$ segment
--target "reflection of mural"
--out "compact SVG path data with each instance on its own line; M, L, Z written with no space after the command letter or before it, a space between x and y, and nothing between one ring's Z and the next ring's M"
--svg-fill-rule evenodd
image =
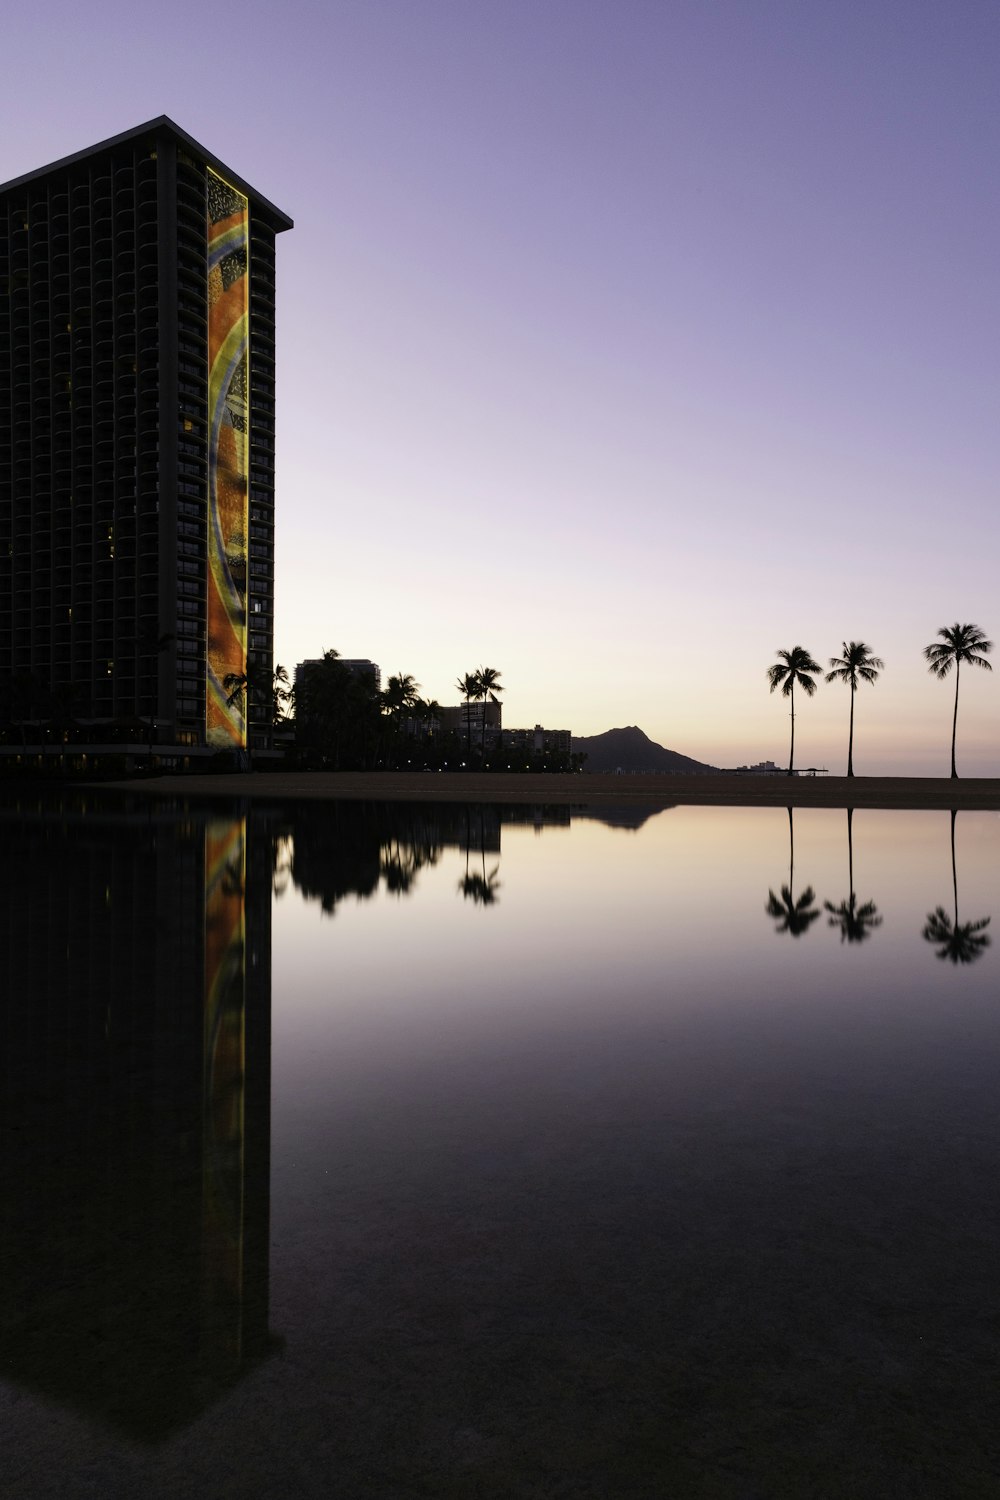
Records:
M207 1311L215 1325L216 1341L226 1344L225 1355L231 1360L240 1358L240 1312L243 1282L245 1009L244 1000L244 821L219 821L208 824L205 831L205 984L203 1130L204 1293Z
M249 213L247 199L210 171L207 175L208 199L209 408L210 414L209 460L207 645L208 659L207 706L207 742L224 747L246 744L245 722L238 704L227 705L223 681L227 674L244 675L246 670L246 608L249 438L248 363L249 283L247 249Z
M142 807L133 814L116 802L102 811L49 801L32 819L0 810L0 838L21 876L0 909L0 1055L6 1072L0 1099L0 1267L0 1358L5 1378L90 1412L143 1440L156 1440L190 1421L268 1349L271 838L264 823Z

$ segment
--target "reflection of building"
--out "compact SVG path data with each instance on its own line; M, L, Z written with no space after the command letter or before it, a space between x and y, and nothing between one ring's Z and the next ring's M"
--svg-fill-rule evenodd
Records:
M160 814L151 807L130 817L54 815L1 820L5 853L21 872L0 914L0 1056L3 1060L0 1252L0 1361L5 1377L90 1411L146 1439L188 1421L268 1347L271 852L265 836L247 835L243 820Z
M145 125L0 187L0 677L18 680L22 724L58 716L86 724L92 744L131 731L188 747L246 745L241 699L226 705L225 676L270 676L273 660L275 236L292 222L164 116ZM269 706L261 694L260 721L249 742L264 743Z

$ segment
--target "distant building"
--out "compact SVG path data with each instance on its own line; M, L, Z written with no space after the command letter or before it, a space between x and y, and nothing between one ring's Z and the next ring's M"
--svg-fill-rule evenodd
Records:
M552 730L536 724L533 729L511 729L503 730L501 736L501 744L503 748L519 753L538 755L550 753L563 753L567 755L571 753L572 734L570 730Z
M376 691L381 691L381 674L379 665L367 659L348 659L336 657L338 664L348 669L353 675L370 678ZM300 675L310 668L323 665L323 658L306 660L296 665L294 676L295 683L297 687L300 680Z
M452 707L442 707L438 715L441 728L444 732L453 731L463 734L469 729L473 737L481 738L485 719L488 745L495 741L496 735L501 730L502 706L499 701L491 700L487 702L473 701Z

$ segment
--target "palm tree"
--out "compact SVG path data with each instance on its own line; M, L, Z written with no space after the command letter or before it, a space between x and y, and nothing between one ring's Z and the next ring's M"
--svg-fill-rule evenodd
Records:
M822 671L821 667L806 649L796 645L791 651L778 650L779 661L768 669L767 674L772 694L780 685L783 696L790 698L791 718L791 742L788 775L793 776L794 742L794 689L797 684L809 697L813 696L817 685L810 673Z
M405 722L412 712L418 700L419 685L411 674L399 673L389 676L386 688L382 696L384 706L389 716L395 741L400 745L405 731ZM391 764L391 749L388 757Z
M956 675L956 688L954 706L951 757L951 778L957 778L955 755L960 668L963 661L982 670L992 671L991 664L985 659L993 645L976 624L956 624L951 627L942 627L936 632L941 639L925 647L923 653L928 663L928 670L939 679L946 678L954 664Z
M847 809L849 866L849 897L835 907L829 900L823 904L829 915L828 926L840 928L841 942L859 943L865 940L875 928L881 925L883 920L874 902L869 901L858 906L853 881L853 853L852 830L853 809Z
M458 679L456 685L459 691L464 695L466 704L466 723L467 759L471 761L471 721L469 707L472 700L479 698L479 683L478 672L468 672Z
M938 947L937 958L956 964L968 964L979 958L992 941L985 931L991 920L989 916L974 922L960 924L958 917L957 872L955 848L955 833L957 813L954 809L951 813L951 850L953 881L954 920L950 918L941 905L928 915L922 933L923 938Z
M403 715L413 708L418 701L418 690L420 686L411 674L400 673L389 676L384 696L385 705L390 715L397 719L401 719Z
M853 778L854 697L859 681L874 685L880 672L884 667L884 662L871 653L871 648L863 642L843 642L843 657L830 659L831 671L826 674L826 683L838 681L848 684L851 690L849 746L847 776Z
M501 674L499 670L488 667L480 667L475 674L477 685L476 697L483 701L483 711L481 731L481 760L485 764L486 702L488 696L494 704L500 703L497 695L503 693L503 688L498 684Z

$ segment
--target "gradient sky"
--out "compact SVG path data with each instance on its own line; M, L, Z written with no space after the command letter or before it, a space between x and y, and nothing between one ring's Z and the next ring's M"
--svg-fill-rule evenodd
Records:
M765 673L777 648L803 644L825 663L845 639L865 639L887 662L882 681L858 695L857 773L947 774L952 687L929 678L920 653L940 625L973 621L999 639L997 474L1000 7L992 0L500 0L359 0L212 8L182 0L167 8L57 1L5 17L0 182L165 113L297 221L279 241L276 658L289 666L328 647L415 675L429 697L456 702L455 678L483 663L502 670L506 723L596 732L634 722L666 746L719 765L787 757L787 701L768 695ZM996 672L962 677L959 772L1000 775L1000 650ZM849 692L825 685L797 718L796 762L845 769Z

